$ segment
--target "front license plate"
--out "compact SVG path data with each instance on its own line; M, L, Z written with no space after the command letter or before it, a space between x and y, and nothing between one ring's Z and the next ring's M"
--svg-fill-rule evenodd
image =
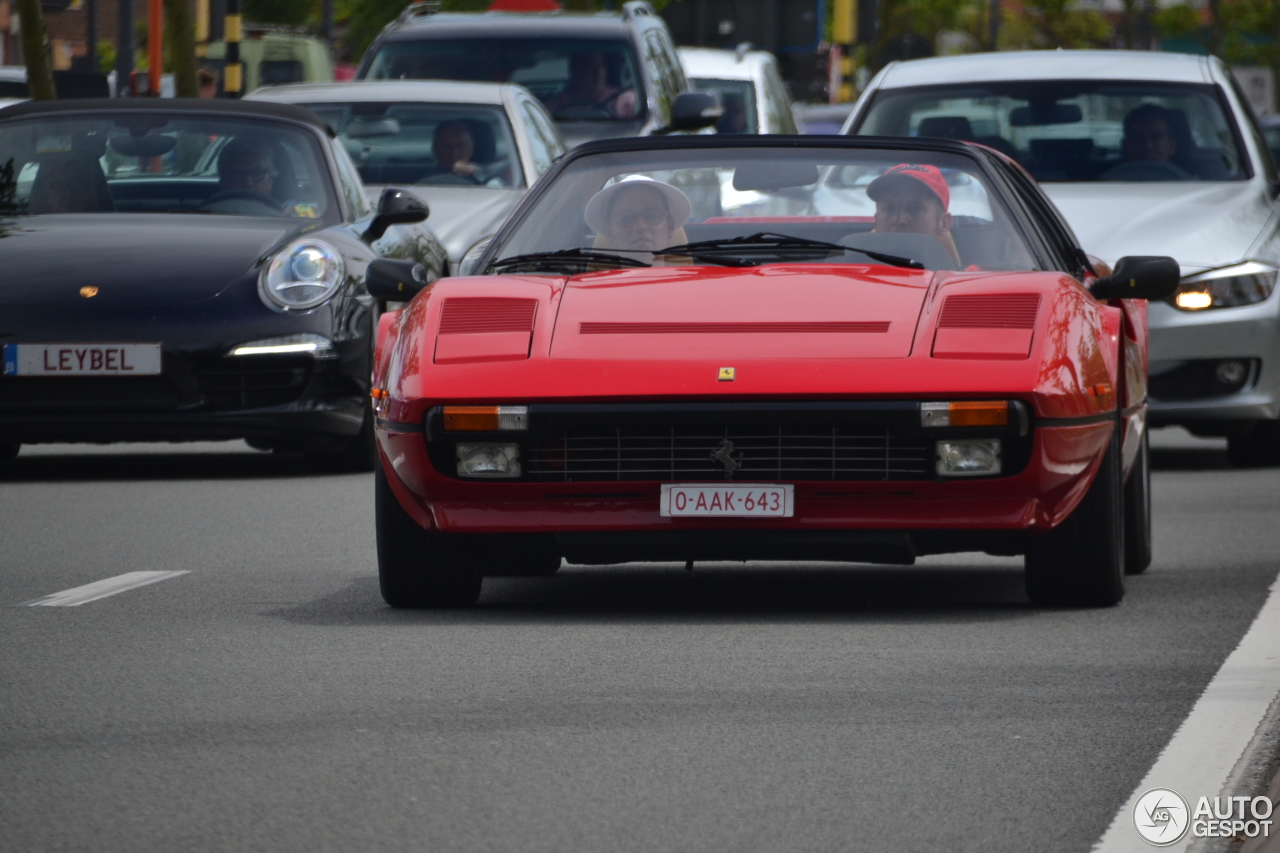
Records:
M789 484L662 484L660 514L665 517L792 517L794 513L794 486Z
M5 344L3 350L3 371L5 376L141 376L161 374L161 343L49 343L45 344Z

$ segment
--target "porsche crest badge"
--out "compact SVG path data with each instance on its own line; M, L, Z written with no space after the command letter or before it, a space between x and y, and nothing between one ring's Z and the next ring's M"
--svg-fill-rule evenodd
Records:
M99 288L95 286L84 286L79 289L79 295L84 298L92 298L98 294Z
M735 381L735 367L720 367L718 374L718 381Z

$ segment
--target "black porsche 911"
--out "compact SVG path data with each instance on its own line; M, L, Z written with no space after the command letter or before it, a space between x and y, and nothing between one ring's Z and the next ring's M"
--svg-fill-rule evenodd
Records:
M380 305L366 288L366 268L378 257L417 261L431 279L446 269L446 252L422 223L428 211L416 197L390 187L372 210L348 155L325 122L304 109L278 104L179 99L27 103L0 110L0 424L0 462L16 456L22 443L244 439L257 448L302 452L324 467L359 469L372 465L371 358Z

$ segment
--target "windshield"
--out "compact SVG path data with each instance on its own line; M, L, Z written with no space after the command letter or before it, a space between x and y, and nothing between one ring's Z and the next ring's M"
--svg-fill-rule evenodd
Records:
M395 41L382 44L368 67L365 79L438 79L519 83L541 99L555 119L561 121L584 120L634 120L642 117L644 108L630 46L626 40L471 38L463 39Z
M751 81L708 78L689 78L689 84L696 89L720 92L724 113L716 125L716 132L721 133L734 133L757 134L759 128L756 110L754 86Z
M339 215L321 151L313 135L285 124L210 116L185 116L167 112L65 117L36 117L0 123L0 205L6 213L193 213L333 219Z
M508 188L525 186L507 113L501 107L449 104L406 103L335 103L305 105L311 110L326 119L335 130L357 166L363 181L369 184L435 184Z
M771 262L881 264L932 269L1036 269L1032 254L977 162L958 154L858 149L725 147L593 154L573 160L492 250L488 272L581 272L588 268L648 265L711 265L752 266Z
M879 92L855 133L865 135L941 137L981 142L1019 161L1039 182L1244 180L1250 173L1235 127L1224 110L1220 91L1212 85L1093 81L1034 81L927 87Z

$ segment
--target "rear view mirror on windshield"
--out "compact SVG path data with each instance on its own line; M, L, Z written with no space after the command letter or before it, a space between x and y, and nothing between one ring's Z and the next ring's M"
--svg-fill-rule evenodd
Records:
M809 186L817 182L819 175L818 166L812 163L780 161L774 162L749 163L738 166L734 171L733 184L734 189L740 191L775 191L787 188Z
M1011 110L1009 117L1010 124L1015 127L1022 127L1077 123L1082 121L1082 110L1077 104L1069 104L1056 103L1048 107L1018 107Z

